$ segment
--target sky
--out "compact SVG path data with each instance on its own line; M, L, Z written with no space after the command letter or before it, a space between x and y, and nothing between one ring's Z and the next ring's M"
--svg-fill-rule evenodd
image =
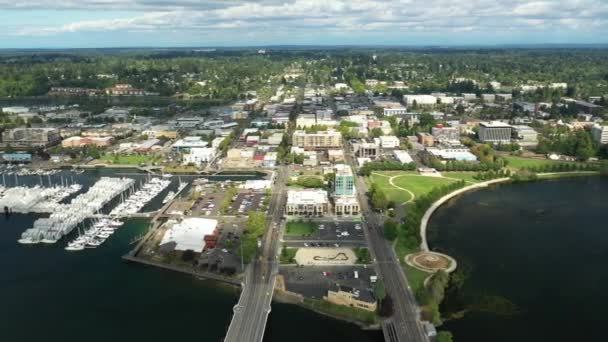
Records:
M0 48L57 48L255 46L280 45L394 45L423 46L529 44L608 44L608 0L552 0L536 1L512 0L248 0L0 0Z

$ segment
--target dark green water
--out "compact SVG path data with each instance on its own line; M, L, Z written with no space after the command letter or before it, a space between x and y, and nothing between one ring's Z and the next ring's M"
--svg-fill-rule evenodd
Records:
M128 242L147 228L147 220L131 219L101 247L71 254L64 250L65 240L53 246L21 246L16 241L21 234L36 218L31 215L13 215L8 219L0 215L0 341L58 341L71 342L92 341L177 341L181 340L222 341L231 318L233 305L238 301L237 289L174 273L122 262L120 258L130 247ZM265 341L382 341L381 332L365 332L352 325L324 317L290 305L273 304ZM75 176L79 182L90 184L100 175L111 175L112 171L97 171ZM30 177L28 182L38 182L38 177ZM152 210L157 203L151 203L148 208Z
M514 303L518 309L518 313L507 315L472 310L463 319L447 322L444 327L453 332L456 341L476 342L527 341L606 341L604 327L608 320L604 312L608 303L608 178L590 177L503 185L467 194L451 201L436 212L430 223L429 239L432 248L450 254L471 271L464 287L465 301L470 305L483 296L497 296Z

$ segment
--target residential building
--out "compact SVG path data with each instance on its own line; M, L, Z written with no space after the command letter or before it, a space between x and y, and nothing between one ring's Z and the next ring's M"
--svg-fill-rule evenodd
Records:
M336 196L347 195L355 195L355 190L354 179L352 170L350 166L343 164L336 165L336 169L334 185L334 193Z
M366 289L360 289L337 284L334 284L328 291L327 295L324 299L334 304L357 308L373 312L377 310L377 302L370 290Z
M433 146L434 142L434 138L431 134L423 132L418 132L417 135L419 143L423 145L424 146Z
M144 90L134 88L129 84L117 84L113 87L105 89L106 94L114 96L141 96L146 94Z
M400 145L400 141L398 137L394 136L382 136L378 139L380 140L380 145L382 148L391 149L398 148Z
M294 131L293 136L292 142L293 146L301 147L305 149L323 149L338 148L342 146L342 137L341 133L333 130L314 133L307 133L304 131Z
M512 126L508 124L501 122L496 121L494 122L483 122L479 123L479 129L478 134L481 142L496 143L510 143L512 132Z
M595 141L600 144L608 144L608 126L606 126L594 125L591 130L592 136L594 140Z
M327 213L329 205L328 196L326 191L318 189L307 189L305 190L292 190L288 191L287 202L285 207L287 215L310 216L321 216Z
M23 148L30 147L44 147L54 145L61 141L61 137L58 130L54 128L15 128L6 130L2 134L2 142L4 146L10 145L13 147Z
M460 139L460 130L455 127L446 127L440 124L432 128L431 133L433 137L434 141L439 141L437 142L446 141L456 141Z

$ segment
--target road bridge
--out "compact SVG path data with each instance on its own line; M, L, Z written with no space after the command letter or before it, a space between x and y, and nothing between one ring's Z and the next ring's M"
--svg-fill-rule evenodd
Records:
M224 341L229 342L262 342L268 317L271 311L271 305L275 282L275 278L278 273L278 254L281 238L283 209L286 189L285 184L286 171L283 166L279 168L267 216L267 228L262 240L260 255L248 266L245 279L242 285L243 289L238 302L234 309L234 313Z

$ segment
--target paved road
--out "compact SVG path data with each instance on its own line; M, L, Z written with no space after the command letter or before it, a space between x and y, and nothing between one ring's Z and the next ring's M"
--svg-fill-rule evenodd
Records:
M285 198L285 180L286 172L281 166L277 173L277 177L268 211L268 228L262 240L262 248L256 259L249 265L243 286L243 290L237 304L234 308L234 314L224 341L229 342L261 342L263 338L267 319L270 313L275 277L278 272L278 262L277 258L281 231L281 219L283 215L283 209Z
M418 305L409 287L406 277L402 270L391 245L383 236L383 230L384 216L372 211L368 204L366 184L361 176L355 176L355 181L362 213L365 219L363 224L370 249L375 257L378 273L384 282L387 293L392 298L394 313L390 320L383 323L383 330L391 334L385 337L386 341L407 342L428 341L421 324ZM355 171L355 162L350 154L346 152L346 159Z

